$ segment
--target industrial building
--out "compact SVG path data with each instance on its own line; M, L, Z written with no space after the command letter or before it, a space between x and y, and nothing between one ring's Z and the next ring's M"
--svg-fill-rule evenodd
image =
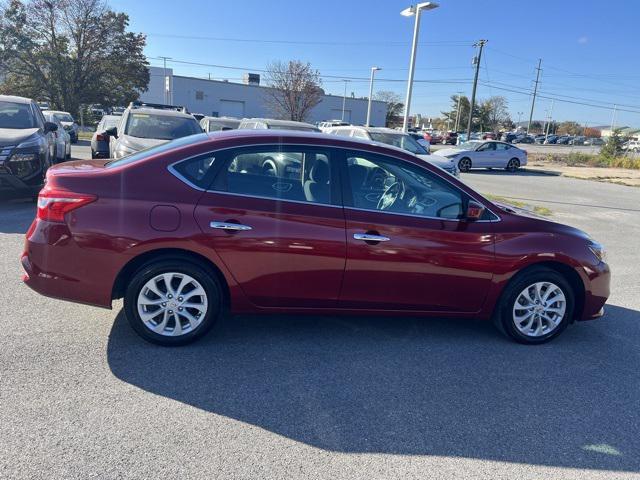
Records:
M141 94L140 100L153 103L167 103L184 106L191 112L214 116L228 116L240 118L258 117L267 118L276 118L276 112L270 107L266 93L267 87L260 85L260 76L256 74L245 74L243 83L174 75L172 68L150 67L150 80L147 91ZM318 105L314 107L306 121L313 123L320 121L342 118L343 96L325 94ZM353 124L363 125L366 121L368 99L364 98L355 98L347 95L345 105L344 120ZM376 126L385 126L386 102L373 100L371 111L371 125Z

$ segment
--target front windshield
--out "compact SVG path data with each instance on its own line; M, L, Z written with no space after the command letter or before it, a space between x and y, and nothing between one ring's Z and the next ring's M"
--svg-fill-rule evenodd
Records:
M29 104L0 101L0 128L17 129L24 129L37 128L36 121L32 112Z
M203 132L196 119L192 117L188 117L152 114L146 113L132 113L128 119L124 134L135 137L148 139L171 140Z
M72 116L70 114L66 113L56 113L54 114L57 119L62 122L74 122L74 120Z
M415 154L429 154L426 150L412 138L408 135L404 134L381 132L368 132L372 140L378 142L398 147Z
M462 149L467 150L474 150L483 142L475 141L468 141L470 142L464 142L456 147Z

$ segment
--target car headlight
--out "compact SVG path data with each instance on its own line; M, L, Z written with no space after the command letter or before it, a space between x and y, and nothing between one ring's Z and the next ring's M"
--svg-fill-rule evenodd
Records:
M41 137L34 137L23 142L16 147L16 151L18 150L22 151L19 153L22 153L26 151L38 153L44 153L46 150L46 145Z
M445 158L452 159L458 156L458 153L451 153L443 156L447 157Z
M602 262L606 262L607 254L606 256L606 251L603 245L595 241L591 240L588 246L592 253L593 253L597 260Z

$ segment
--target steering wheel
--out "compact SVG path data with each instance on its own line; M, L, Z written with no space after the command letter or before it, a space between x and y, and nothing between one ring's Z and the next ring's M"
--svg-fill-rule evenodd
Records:
M380 198L377 205L377 210L388 210L396 204L397 200L403 196L405 188L403 183L399 181L396 181L386 189Z

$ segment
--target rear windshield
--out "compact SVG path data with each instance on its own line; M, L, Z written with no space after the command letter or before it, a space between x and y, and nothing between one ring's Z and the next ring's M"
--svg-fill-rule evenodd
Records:
M378 142L398 147L415 154L427 154L426 150L407 134L401 134L377 132L368 132L372 140Z
M134 163L145 159L149 157L166 151L196 143L203 138L204 134L200 135L194 135L181 138L140 151L117 160L113 160L105 164L106 168L113 168Z
M72 116L70 114L66 113L56 113L54 114L57 119L62 122L74 122L74 120Z
M24 129L37 128L37 124L29 104L0 101L0 128L15 129Z
M171 140L203 132L196 119L192 117L183 117L164 115L157 115L146 113L131 113L128 119L124 134L140 138L166 140Z

